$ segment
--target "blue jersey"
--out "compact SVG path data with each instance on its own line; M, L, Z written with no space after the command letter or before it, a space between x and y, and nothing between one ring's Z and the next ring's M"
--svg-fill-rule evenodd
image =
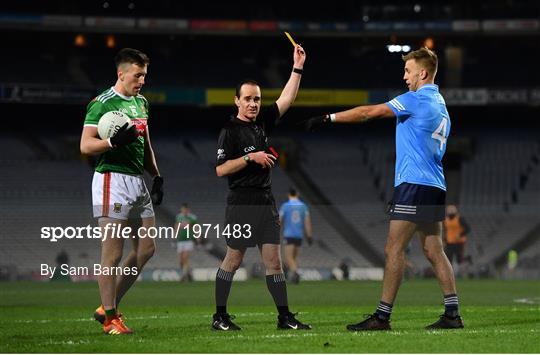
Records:
M305 217L309 215L309 210L307 206L301 201L297 199L292 199L280 206L279 215L282 220L283 224L283 234L285 238L296 238L301 239L304 237L305 223Z
M397 117L396 138L396 148L395 187L404 182L414 184L433 186L446 191L446 185L443 170L442 161L446 148L447 139L449 135L451 123L444 99L439 93L437 84L426 84L415 92L411 91L397 97L386 103Z

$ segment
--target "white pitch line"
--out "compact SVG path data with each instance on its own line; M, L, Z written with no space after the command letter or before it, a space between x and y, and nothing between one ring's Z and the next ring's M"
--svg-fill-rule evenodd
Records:
M532 298L524 298L516 299L512 300L516 303L531 304L540 304L540 297L536 297Z

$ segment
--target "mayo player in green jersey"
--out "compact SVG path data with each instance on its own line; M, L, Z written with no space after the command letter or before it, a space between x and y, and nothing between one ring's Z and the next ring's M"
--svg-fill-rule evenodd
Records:
M145 82L149 60L145 54L135 49L126 48L119 51L115 59L117 71L117 80L115 85L93 99L88 105L81 138L80 149L83 154L98 156L92 184L93 214L102 229L109 224L118 228L131 227L133 248L121 264L124 239L120 237L111 237L110 233L102 239L101 262L101 270L105 270L98 278L101 303L93 316L101 323L106 334L128 334L132 332L124 323L117 310L119 302L135 281L146 263L154 253L155 245L153 238L145 237L147 228L156 226L152 203L160 205L163 195L163 180L159 172L150 140L147 122L149 113L148 101L139 93ZM101 139L97 132L97 125L101 116L110 111L121 111L130 118L132 126L125 125L110 139ZM148 192L143 179L144 169L153 177L152 193ZM116 270L136 270L136 272L112 272Z
M190 272L189 259L189 254L194 248L194 242L199 240L200 233L193 233L193 226L198 224L197 216L192 213L187 203L183 203L181 206L180 211L175 217L175 228L177 240L177 252L179 256L179 264L182 271L181 281L192 281L192 277Z

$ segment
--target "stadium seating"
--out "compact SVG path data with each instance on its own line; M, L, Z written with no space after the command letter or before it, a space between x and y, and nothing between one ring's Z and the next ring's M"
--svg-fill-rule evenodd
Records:
M80 159L76 147L78 136L59 136L30 141L11 136L0 138L0 149L6 153L0 160L6 168L0 179L1 212L3 216L0 226L3 234L0 251L3 265L15 264L22 273L34 270L39 263L52 263L62 248L70 255L72 265L84 265L99 261L98 240L62 240L56 243L39 239L42 226L92 225L90 184L92 174L88 161ZM467 251L477 265L489 265L538 224L538 218L531 206L540 200L540 171L538 163L539 143L530 136L517 140L476 139L474 155L462 164L460 188L460 210L472 226ZM340 212L376 250L383 251L388 225L384 210L391 195L393 178L394 146L391 137L378 136L360 140L354 137L330 135L326 137L314 135L294 138L303 146L302 168ZM154 146L162 173L166 178L166 197L163 205L157 208L157 226L171 226L181 203L188 202L201 223L223 224L227 181L216 177L214 163L217 138L207 133L189 133L174 139L160 136L154 137ZM301 250L301 266L334 268L345 259L351 266L371 266L360 251L354 249L322 216L317 205L311 206L315 238L323 242ZM215 255L224 252L224 240L217 240L214 233L210 233L207 245L192 254L193 266L216 267L220 260ZM159 239L156 256L150 260L149 267L176 268L177 257L174 243L168 239ZM273 189L278 205L285 201L287 191L293 184L284 169L275 168L273 172ZM409 257L419 271L428 266L417 241L413 240ZM261 263L258 251L252 250L247 253L244 263L248 270ZM208 248L215 248L219 253L210 253Z

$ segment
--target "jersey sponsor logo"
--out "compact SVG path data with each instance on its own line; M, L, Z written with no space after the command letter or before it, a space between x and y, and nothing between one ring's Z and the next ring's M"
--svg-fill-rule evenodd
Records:
M117 213L121 213L121 209L122 205L121 203L114 203L113 208L113 212Z
M131 122L135 126L138 133L138 136L144 136L145 134L147 124L147 120L146 119L136 118L134 119L132 119Z
M221 159L225 158L226 154L225 155L225 150L220 148L220 149L217 150L217 159Z
M244 147L244 152L247 153L255 150L256 148L254 146L250 146L245 148Z

